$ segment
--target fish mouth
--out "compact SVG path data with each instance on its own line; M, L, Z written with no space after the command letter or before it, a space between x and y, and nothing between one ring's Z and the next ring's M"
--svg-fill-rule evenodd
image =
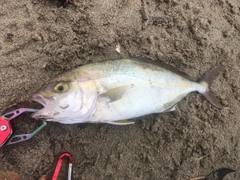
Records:
M54 107L52 101L56 101L57 98L53 96L47 97L45 97L39 94L34 94L31 99L33 101L37 103L37 104L42 106L42 107L31 115L32 118L39 119L44 119L46 120L51 118Z
M47 107L47 103L43 97L44 96L42 96L38 94L34 94L31 99L33 101L37 103L42 106L40 109L32 114L31 117L37 119L44 119L41 114L44 112L46 107Z
M47 104L43 97L44 96L42 96L38 94L34 94L31 99L33 100L31 101L34 101L42 105L44 109L47 105Z

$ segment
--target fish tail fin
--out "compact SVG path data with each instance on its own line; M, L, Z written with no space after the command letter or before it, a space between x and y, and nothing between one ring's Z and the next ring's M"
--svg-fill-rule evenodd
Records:
M225 109L228 108L224 106L220 103L211 90L211 88L210 87L215 78L219 75L218 74L224 70L224 68L223 66L219 66L217 67L211 71L207 73L207 75L200 81L200 85L205 88L198 91L201 94L212 104L216 107L221 109Z

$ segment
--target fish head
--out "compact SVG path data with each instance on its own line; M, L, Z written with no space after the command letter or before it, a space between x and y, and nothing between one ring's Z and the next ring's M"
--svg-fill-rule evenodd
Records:
M92 82L86 81L88 82L70 81L61 80L59 81L54 81L49 83L45 85L38 91L32 96L32 100L36 102L42 104L43 108L32 114L32 117L36 119L44 119L48 121L56 121L61 123L68 124L77 123L89 117L94 109L96 102L97 92L96 94L96 89Z

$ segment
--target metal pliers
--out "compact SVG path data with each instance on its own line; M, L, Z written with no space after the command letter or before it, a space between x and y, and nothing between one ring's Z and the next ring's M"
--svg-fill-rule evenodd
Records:
M16 117L25 112L36 112L37 110L38 109L24 108L20 108L0 116L0 147L4 145L8 145L18 143L24 141L25 141L31 138L36 134L44 127L46 126L46 122L42 120L42 125L36 129L36 130L31 133L27 134L13 135L12 136L13 132L10 122L10 120L11 120Z

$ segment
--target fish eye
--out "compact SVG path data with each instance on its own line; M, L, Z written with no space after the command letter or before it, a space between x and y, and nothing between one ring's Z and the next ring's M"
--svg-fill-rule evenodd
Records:
M66 92L68 89L68 84L65 82L59 82L59 83L55 85L54 90L55 92L60 93Z

